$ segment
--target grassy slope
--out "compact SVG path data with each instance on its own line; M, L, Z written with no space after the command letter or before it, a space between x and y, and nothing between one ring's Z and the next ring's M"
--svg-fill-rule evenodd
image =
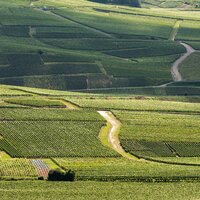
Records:
M195 53L191 55L188 59L184 61L180 67L180 71L183 77L183 80L188 81L199 81L200 79L200 69L199 65L200 57L200 53Z
M133 97L130 100L130 97L125 98L108 96L103 101L104 95L96 95L80 93L75 93L28 88L8 86L1 86L0 94L2 103L0 104L1 108L1 117L5 121L1 123L2 137L6 133L7 140L16 146L15 151L20 149L21 155L15 154L21 157L26 154L28 156L40 155L46 156L51 155L55 156L56 152L61 155L60 149L65 152L64 158L55 158L56 162L61 166L67 169L71 168L75 170L77 174L77 180L100 180L104 178L107 180L130 180L136 176L149 177L167 177L178 176L182 177L187 176L199 176L199 168L190 166L178 166L158 164L153 164L141 162L140 160L130 161L120 158L93 158L93 156L101 155L108 156L116 156L112 151L108 151L99 143L92 152L88 151L87 147L93 148L89 141L94 144L92 137L93 133L86 137L82 134L84 139L75 143L71 140L64 142L74 149L73 154L69 151L65 145L61 145L59 149L54 145L58 143L56 138L59 138L60 133L65 132L66 128L71 128L72 137L68 134L68 139L75 139L78 132L84 131L86 132L83 126L80 131L76 128L74 133L74 127L79 126L83 123L88 124L92 127L95 121L102 123L100 116L93 110L84 109L74 110L46 108L32 109L34 108L18 109L10 109L5 107L13 105L8 103L4 106L4 101L8 102L21 104L21 100L34 98L41 106L46 99L45 105L49 98L60 99L66 99L77 104L84 107L88 107L98 109L134 109L148 111L147 113L141 116L147 121L147 116L156 115L151 111L168 112L181 112L173 116L174 121L182 123L180 120L188 118L193 119L192 113L198 110L199 104L176 102L177 100L184 101L184 98L172 98L171 101L159 101L158 98L149 98L145 100L138 100ZM53 140L46 141L45 130L48 130L48 138L53 132L57 132L58 128L53 128L55 123L62 123L59 129L62 128ZM174 162L178 162L199 163L198 158L183 158L185 159L174 160ZM118 111L114 111L119 118L125 114L132 117L131 112ZM8 173L4 167L3 172L8 177L15 177L15 174L11 172ZM35 142L34 137L36 133L40 133L39 137L42 142L42 146L39 141ZM158 113L163 119L171 115ZM186 124L195 128L194 124L191 120ZM172 123L161 120L162 124L171 124ZM26 145L22 145L25 137L27 136ZM29 106L36 106L35 101L31 105L29 100ZM161 123L154 125L158 130ZM91 158L88 158L88 152L92 153ZM87 138L88 141L83 144L81 142ZM88 134L94 128L87 129ZM19 170L14 165L12 169ZM95 131L98 128L95 123ZM178 132L182 132L181 126ZM27 144L30 145L27 152ZM75 156L75 158L69 158L69 156ZM26 176L22 172L21 177ZM30 95L32 96L26 97L23 95ZM155 133L153 131L148 137ZM184 115L185 112L191 115ZM37 152L34 150L37 145ZM121 121L125 125L126 121ZM9 149L14 153L14 149ZM136 126L128 125L133 128ZM25 131L31 128L31 131ZM29 133L33 133L30 137ZM20 140L19 134L22 136ZM15 136L15 140L11 139ZM169 135L164 135L169 138ZM56 142L53 145L52 141ZM115 163L115 168L112 163ZM124 133L122 128L122 135ZM79 139L83 137L78 136ZM44 95L50 95L48 97ZM49 123L51 120L51 126ZM24 131L21 131L22 127ZM85 150L83 152L83 146Z
M112 183L92 182L61 183L39 182L25 182L16 182L15 183L5 182L0 183L0 187L1 189L0 193L2 198L7 200L15 198L17 200L27 198L27 191L29 191L28 195L30 200L37 199L45 200L48 199L55 199L60 200L66 198L71 200L88 199L88 198L93 200L102 198L107 199L124 199L126 200L134 198L141 199L147 199L151 200L155 199L159 199L168 200L166 199L179 200L194 199L198 198L199 194L199 183L150 183L152 184L144 183L124 183L116 182ZM77 188L75 193L74 188Z
M55 89L80 89L108 87L122 87L139 86L158 85L171 81L170 67L172 63L185 49L175 42L170 42L166 41L177 18L183 18L199 20L200 18L198 14L194 16L191 11L185 12L176 12L171 10L147 9L138 9L93 3L85 0L79 0L79 8L75 7L74 2L68 0L62 1L53 1L36 1L31 5L40 6L47 5L60 7L61 6L67 6L68 7L52 11L54 14L50 13L28 8L16 8L16 3L12 0L12 10L2 6L1 23L3 24L0 39L0 45L3 53L0 57L1 69L1 75L0 82L8 84L31 86ZM27 52L21 55L22 60L28 60L36 61L28 53L33 53L38 56L39 51L47 53L41 57L43 63L35 63L36 69L32 70L27 68L27 62L16 60L9 53L18 55L19 52ZM6 67L10 64L15 67L20 65L14 72ZM73 67L73 71L71 65L78 61L80 66ZM20 1L18 5L27 5L27 1ZM91 70L91 64L95 62L95 70ZM32 30L32 38L29 38L30 25ZM81 72L79 68L84 65ZM182 35L185 37L185 30ZM64 65L67 70L63 70ZM57 54L53 57L52 58L52 54ZM104 34L110 33L110 36ZM44 27L47 25L52 27ZM161 40L154 40L160 38Z
M156 0L158 1L154 0L142 0L141 3L142 1L142 6L147 7L151 7L168 8L186 8L199 7L200 3L199 0L194 1L186 0L187 1L179 0L163 0L165 1Z

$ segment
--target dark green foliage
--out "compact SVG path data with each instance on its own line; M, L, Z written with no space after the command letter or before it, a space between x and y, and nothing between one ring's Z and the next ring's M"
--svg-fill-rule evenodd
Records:
M27 26L23 26L11 25L13 26L9 25L5 25L5 26L0 27L0 33L3 35L17 37L29 37L29 27Z
M39 54L34 54L36 53L30 54L25 54L21 53L23 54L7 54L7 58L11 66L11 67L20 68L22 67L22 71L24 66L25 67L31 69L29 68L37 67L41 66L43 63L43 61L41 59ZM14 69L15 68L11 69L14 70Z
M134 49L129 49L112 51L104 52L107 54L114 56L125 58L136 58L143 57L158 56L171 55L176 54L180 54L185 52L185 49L180 45L172 42L158 41L147 41L137 44L136 42L136 46L139 47ZM162 48L162 52L161 50Z
M56 170L50 170L48 174L48 181L71 181L71 182L75 180L75 172L74 172L71 170L64 172L63 172L58 169Z
M140 141L136 141L127 139L128 140L120 139L121 143L124 149L128 152L139 157L173 157L177 156L182 157L199 157L200 155L200 143L198 142L165 142L143 141L145 140Z
M200 143L198 142L169 142L169 143L172 147L173 148L174 148L178 155L180 155L182 157L200 157Z
M62 54L64 55L60 54L62 55L58 54L44 54L43 53L42 58L44 61L45 62L91 62L91 59L90 58L80 54L81 55L77 54L70 54L66 55Z
M168 87L139 87L121 88L106 89L92 90L91 90L86 91L90 93L109 94L132 94L145 95L164 96L171 96L176 95L181 96L185 96L186 93L189 96L199 96L200 94L200 87L195 87L189 86L185 87L177 86L170 86Z
M127 5L135 7L140 7L140 1L138 0L89 0L92 1L100 3L111 4L112 4Z
M85 89L87 89L87 77L83 75L72 76L58 75L51 75L49 76L34 76L11 78L1 78L0 81L1 84L14 85L31 87L44 88L54 89L63 90Z
M125 140L121 139L123 140L120 140L123 147L126 151L131 153L139 157L175 157L175 156L171 150L168 147L165 143L166 142L162 142L144 141L138 141L128 140L130 139Z

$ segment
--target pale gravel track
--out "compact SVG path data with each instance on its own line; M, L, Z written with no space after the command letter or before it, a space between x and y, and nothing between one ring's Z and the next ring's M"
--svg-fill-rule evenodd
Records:
M178 81L182 81L183 79L180 72L179 67L191 54L195 52L195 50L189 45L185 43L181 42L178 43L185 47L186 51L186 53L184 54L174 62L171 68L171 72L173 80L173 81L177 82ZM184 21L182 20L177 20L175 23L170 35L169 40L174 41L175 41L175 39L181 24ZM167 86L169 83L165 84L161 86Z
M119 140L119 137L118 137L121 125L121 123L111 112L107 111L98 111L99 114L106 119L107 122L111 124L111 128L108 133L108 138L107 138L109 143L115 151L124 157L130 160L143 162L148 163L157 163L166 165L170 165L189 166L194 166L199 167L200 165L200 164L194 163L181 163L170 161L158 160L153 158L149 158L143 157L139 158L126 152L125 151L122 147ZM176 157L178 157L177 153L175 151Z
M108 141L109 143L116 152L122 155L122 156L131 160L137 160L139 159L130 154L126 152L125 151L120 144L120 139L119 141L118 134L121 126L121 122L118 120L116 118L111 112L107 111L98 111L99 114L111 124L111 129L109 130L108 137Z
M171 70L171 72L173 80L177 82L178 81L182 81L183 79L180 72L179 67L190 55L196 51L197 50L195 50L189 45L185 43L180 42L180 44L184 46L186 49L186 53L184 54L178 59L173 63Z
M181 24L183 21L184 20L177 20L175 23L173 28L170 34L169 40L174 41L175 39Z

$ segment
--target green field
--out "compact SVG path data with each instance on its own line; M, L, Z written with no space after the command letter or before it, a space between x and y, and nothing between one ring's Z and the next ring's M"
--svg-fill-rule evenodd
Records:
M6 0L0 0L0 199L4 200L39 199L84 199L128 199L149 200L154 199L169 200L197 200L199 196L200 166L200 72L199 68L200 32L200 16L199 11L200 1L166 0L112 0ZM59 176L68 175L73 171L75 175L74 182L61 182ZM50 182L50 176L54 174L57 170L56 181Z
M199 183L154 183L150 184L146 183L131 183L129 182L125 183L115 182L111 183L101 182L85 182L67 183L63 183L59 182L55 183L46 182L46 183L38 181L38 182L29 181L27 182L21 181L23 182L15 182L11 183L7 182L2 182L0 185L1 190L0 192L2 199L10 199L14 198L17 200L27 198L27 191L29 191L29 199L33 200L38 198L42 200L51 199L56 199L60 200L64 198L70 199L95 199L99 198L112 199L128 199L132 198L143 199L148 199L153 200L159 198L165 200L170 199L174 200L178 200L185 199L196 199L199 195ZM74 190L76 187L76 193Z
M200 69L199 67L200 55L199 53L195 53L193 54L186 60L185 61L180 67L180 71L183 76L183 79L186 81L199 81Z
M168 40L173 32L173 29L177 20L186 19L180 26L176 39L191 42L198 40L198 31L200 16L198 13L194 16L192 11L183 11L176 13L172 10L161 10L154 8L148 9L144 8L138 9L132 7L107 5L84 0L80 0L79 8L74 3L68 0L55 2L56 1L23 1L6 3L1 1L2 6L1 8L0 21L1 25L0 30L0 83L13 85L53 89L68 90L103 88L133 87L140 86L155 86L164 84L172 81L170 70L172 64L185 50L183 46L176 42ZM170 7L167 2L159 2L165 7ZM149 3L145 1L141 5ZM54 9L57 5L59 9ZM46 5L47 9L43 9ZM192 20L196 20L194 24Z

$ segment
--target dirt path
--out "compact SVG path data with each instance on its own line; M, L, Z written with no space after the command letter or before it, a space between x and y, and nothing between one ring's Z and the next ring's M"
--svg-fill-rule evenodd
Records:
M174 62L171 69L171 73L172 75L173 81L182 81L182 77L179 70L179 67L185 60L186 59L194 52L196 51L192 48L192 47L185 43L180 42L181 46L182 44L186 49L186 53L184 54ZM182 20L177 20L175 23L170 35L169 40L174 41L175 41L176 36L180 27L180 24L184 21ZM169 83L165 84L160 86L167 86Z
M186 163L178 162L168 161L145 157L141 158L138 158L126 152L125 151L120 144L119 137L118 138L121 125L120 121L116 119L116 118L111 112L107 111L98 111L99 114L107 120L107 122L111 124L111 127L108 132L106 140L107 138L110 147L111 146L116 152L120 154L125 158L129 159L130 160L143 162L148 163L155 163L171 165L190 166L194 166L199 167L200 165L200 164L194 163ZM170 146L170 150L174 153L176 157L180 157L174 149Z
M124 157L129 159L136 160L137 158L130 154L125 152L120 143L118 136L121 125L120 121L118 121L114 115L111 112L107 111L98 111L99 114L111 124L111 127L108 133L107 138L109 143L116 152L120 154Z
M175 23L173 28L170 34L169 40L174 41L178 32L178 31L180 27L180 24L184 21L182 20L177 20Z
M29 35L32 39L34 37L32 36L36 34L36 28L29 26Z
M179 71L179 67L181 63L182 64L191 54L195 52L195 51L192 47L185 43L181 43L183 42L179 43L185 47L187 52L184 54L178 59L174 62L172 67L171 69L171 73L174 81L182 81L182 77Z

